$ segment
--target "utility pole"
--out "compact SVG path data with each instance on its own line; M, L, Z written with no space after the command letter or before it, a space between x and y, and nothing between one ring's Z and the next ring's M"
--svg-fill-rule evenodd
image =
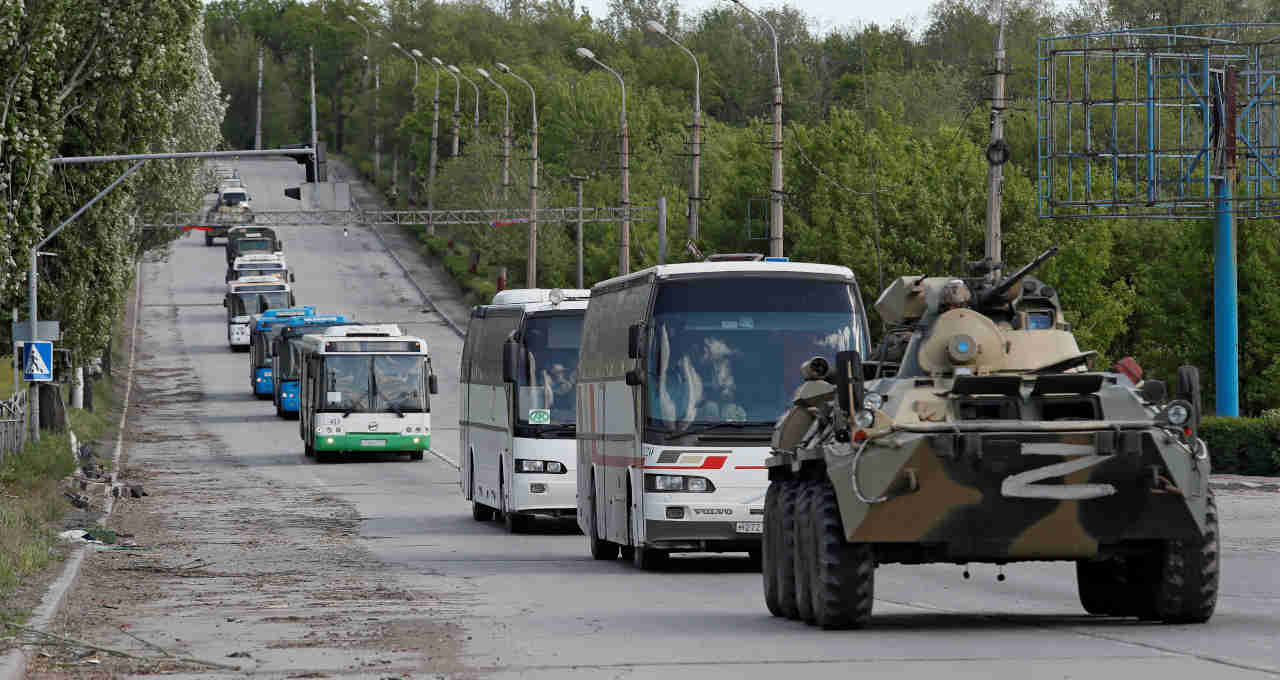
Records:
M999 30L995 47L994 82L991 121L991 141L986 153L989 165L986 231L984 255L987 261L997 267L1002 263L1001 206L1003 167L1008 158L1008 148L1003 138L1003 111L1005 107L1005 82L1006 72L1004 38L1005 18L1002 4ZM999 273L999 268L994 268L985 274L988 280L997 280Z
M381 176L380 164L381 162L381 148L382 138L380 128L380 120L379 116L380 102L380 62L375 64L374 74L375 78L374 119L373 123L374 127L375 157L375 180Z
M264 50L263 46L259 45L257 56L257 66L258 70L257 81L256 116L254 149L259 151L262 147L262 99L263 77L263 66Z
M771 217L769 255L773 257L783 257L783 205L784 189L782 160L783 146L783 95L780 70L778 43L776 30L770 22L758 13L745 6L741 0L730 0L756 19L769 30L772 39L774 80L773 97L773 154L771 196Z
M624 91L621 118L621 200L623 213L621 222L619 275L630 274L630 212L629 189L629 135L625 107L625 88Z
M657 209L658 253L658 264L662 265L666 264L667 249L667 205L665 196L658 197Z
M576 224L576 260L577 288L584 289L583 243L583 225L584 221L583 206L583 182L587 177L571 175L570 179L575 182L577 215Z
M430 236L435 234L435 229L433 216L434 204L434 188L437 164L438 135L439 123L439 60L433 57L432 61L437 64L434 69L435 73L435 83L433 93L433 113L430 155L429 162L427 207L428 211L427 220L427 232Z
M311 145L313 156L313 163L317 161L316 153L318 137L317 132L316 100L315 87L314 47L309 45L310 98ZM319 181L318 173L319 169L317 166L317 181Z

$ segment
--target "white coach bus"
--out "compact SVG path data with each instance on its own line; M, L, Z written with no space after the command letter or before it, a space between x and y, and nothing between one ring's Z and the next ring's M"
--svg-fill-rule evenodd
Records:
M460 482L465 497L472 502L473 518L484 522L499 514L510 532L522 532L533 517L570 518L576 511L575 385L581 329L589 294L587 290L514 289L498 293L491 304L473 308L463 349L460 380L462 397L460 424L462 460Z
M820 354L833 362L837 351L854 349L866 357L870 342L865 315L853 273L846 267L792 262L755 255L710 256L705 262L658 266L595 284L583 326L578 378L577 437L578 522L596 559L630 558L641 569L659 568L671 552L748 552L758 560L772 428L800 382L802 362Z
M252 316L269 310L294 306L295 302L291 284L273 276L246 276L227 283L227 290L223 304L227 311L227 337L229 347L234 351L248 351L251 339Z
M436 377L432 371L427 344L423 339L404 335L396 325L333 326L320 334L304 335L299 344L299 407L300 435L304 443L304 456L315 456L317 462L329 462L338 457L370 452L408 454L411 460L422 460L424 452L430 448L430 394L436 394Z

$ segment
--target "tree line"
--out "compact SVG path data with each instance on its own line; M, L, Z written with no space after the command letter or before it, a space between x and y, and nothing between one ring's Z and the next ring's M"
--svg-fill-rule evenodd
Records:
M206 7L205 37L230 107L222 133L235 147L252 145L258 54L265 52L264 146L307 140L307 49L314 47L321 138L402 205L425 203L433 99L439 79L439 171L434 190L436 208L527 207L530 96L523 84L496 71L498 61L529 81L537 95L541 161L540 206L573 206L575 177L582 177L588 207L619 204L619 90L617 80L574 53L586 46L626 81L632 203L645 206L667 196L672 260L691 259L686 229L693 66L688 56L645 27L654 20L696 55L701 69L703 129L700 251L764 251L767 247L773 57L769 35L759 23L728 2L689 16L671 0L612 0L607 16L593 17L567 0L442 3L426 0L221 0ZM998 0L939 0L921 26L868 24L818 32L793 5L761 11L777 29L785 107L786 253L795 259L846 264L856 271L866 303L899 275L959 273L983 251L992 54L1001 9ZM1082 346L1100 351L1102 363L1133 354L1152 375L1169 377L1180 363L1197 363L1212 388L1212 226L1206 221L1039 219L1034 199L1036 38L1121 27L1266 19L1275 11L1268 4L1086 0L1070 5L1009 0L1004 5L1010 71L1006 134L1013 156L1005 171L1003 214L1006 261L1017 266L1053 244L1063 249L1040 273L1059 288ZM1270 293L1280 281L1275 222L1258 220L1239 227L1242 407L1249 414L1280 405L1280 305ZM507 266L514 286L522 283L525 237L522 226L462 229L452 234L475 245L489 263ZM540 225L539 286L574 284L573 225ZM617 224L587 224L585 261L587 285L617 272ZM503 199L500 158L505 99L475 68L484 68L508 91L514 140L512 189ZM655 264L658 253L655 224L633 224L632 269ZM471 125L477 95L471 85L433 67L430 57L457 67L479 87L480 126ZM461 113L461 155L450 156L454 101ZM422 51L415 92L411 49ZM375 167L375 136L381 136L381 160Z
M51 166L50 157L204 150L219 148L225 103L210 69L200 0L109 0L87 4L78 0L0 3L0 229L0 294L5 312L16 307L26 319L28 250L128 168L126 163ZM103 353L131 282L137 256L172 240L176 235L140 228L166 212L191 210L211 185L197 161L150 161L44 247L56 256L39 258L39 319L62 321L63 346L72 349L77 362ZM7 323L0 337L9 336Z

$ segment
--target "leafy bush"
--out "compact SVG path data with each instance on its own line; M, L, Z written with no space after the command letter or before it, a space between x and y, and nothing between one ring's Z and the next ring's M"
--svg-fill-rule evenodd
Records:
M1280 475L1280 413L1272 410L1257 418L1233 418L1205 417L1199 432L1209 447L1214 472L1253 475Z

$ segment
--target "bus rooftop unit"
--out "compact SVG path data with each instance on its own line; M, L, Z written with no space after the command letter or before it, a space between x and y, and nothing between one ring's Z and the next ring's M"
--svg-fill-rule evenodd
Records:
M271 368L274 376L272 396L278 418L297 418L299 395L299 377L298 358L300 350L299 342L304 334L322 334L325 329L336 326L357 325L356 320L342 315L315 315L317 316L290 319L274 328L271 333Z
M283 255L271 253L254 253L237 257L227 270L225 282L233 281L245 276L273 276L283 282L293 282L294 278Z
M460 424L462 463L460 480L465 498L472 501L472 516L479 521L489 520L498 512L511 532L521 532L533 516L560 518L572 516L576 510L575 388L581 328L590 290L514 289L496 294L491 305L473 307L462 354Z
M295 308L273 309L251 317L249 379L251 394L260 399L270 398L274 391L274 384L270 353L272 332L275 327L292 320L315 316L315 306L293 307Z
M436 378L432 370L426 341L405 335L394 325L330 327L321 334L307 334L301 338L299 421L305 456L314 455L318 462L330 462L339 456L368 452L391 452L408 454L412 460L421 460L430 446L430 395L436 393Z
M758 255L713 256L702 262L658 266L595 284L583 326L578 375L577 447L578 519L595 559L631 558L642 569L658 568L672 552L749 552L756 560L760 554L764 496L768 483L765 465L775 420L789 405L802 376L795 368L817 354L832 361L839 350L857 350L865 356L871 340L853 272L844 267L761 259Z
M283 282L272 276L248 276L228 283L223 305L227 309L228 343L233 351L247 351L250 343L250 324L252 315L262 313L272 309L285 308L294 306L295 302L291 284Z

